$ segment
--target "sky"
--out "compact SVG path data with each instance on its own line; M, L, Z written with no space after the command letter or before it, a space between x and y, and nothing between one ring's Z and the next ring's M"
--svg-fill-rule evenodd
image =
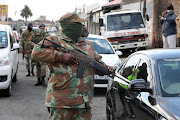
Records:
M100 3L98 4L102 5L108 2L108 0L0 0L0 4L3 5L8 5L8 17L10 17L14 20L20 19L24 19L20 16L20 12L24 7L24 5L28 5L31 10L33 14L33 16L27 20L34 20L38 19L40 15L45 15L47 20L59 20L62 15L68 12L73 12L77 6L78 8L84 4L88 6L90 6L95 3Z

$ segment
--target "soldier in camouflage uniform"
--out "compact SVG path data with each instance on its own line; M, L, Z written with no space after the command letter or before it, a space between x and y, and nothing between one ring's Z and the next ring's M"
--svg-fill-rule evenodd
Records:
M51 69L51 76L49 80L46 95L46 100L45 105L47 106L50 113L50 120L91 120L91 106L90 104L92 100L93 96L94 86L94 70L86 64L85 67L84 74L83 78L77 78L77 72L78 64L74 56L68 53L64 53L53 48L41 48L42 41L33 48L32 57L37 60L48 63ZM81 24L84 20L79 17L76 13L67 13L61 17L60 22L62 29L62 33L58 36L50 36L46 38L51 40L64 47L69 49L73 49L75 48L71 45L75 45L97 61L101 61L101 56L95 51L92 43L80 37L82 34L82 24ZM44 44L51 45L51 43L47 41L44 41ZM112 66L108 68L112 71Z
M29 44L33 47L32 48L38 43L45 37L47 37L50 35L46 32L45 31L45 25L43 24L42 23L39 27L39 31L34 32L34 35L33 33L29 40ZM36 66L37 78L38 79L36 84L35 82L35 86L37 86L41 85L46 86L45 82L46 72L46 63L41 63L43 62L36 61Z
M28 74L25 76L30 76L30 65L31 67L31 72L33 77L34 75L34 71L35 61L31 60L31 55L32 49L30 45L29 44L29 39L34 32L32 28L33 28L33 24L31 23L29 23L28 26L27 30L26 30L22 33L22 37L20 43L20 50L23 54L24 53L26 60L27 64L26 62L26 69L28 70Z

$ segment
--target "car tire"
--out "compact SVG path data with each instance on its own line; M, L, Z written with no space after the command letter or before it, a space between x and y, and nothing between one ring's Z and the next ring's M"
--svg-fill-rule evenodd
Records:
M12 82L17 82L17 74L16 72L13 78L12 77Z
M114 108L112 102L112 98L111 100L110 96L109 94L106 100L106 116L107 120L115 120L115 115Z
M12 79L12 82L17 82L17 76L18 66L19 62L18 61L16 72Z
M11 94L11 90L12 82L10 82L10 84L8 88L3 90L2 91L2 95L5 97L9 97Z

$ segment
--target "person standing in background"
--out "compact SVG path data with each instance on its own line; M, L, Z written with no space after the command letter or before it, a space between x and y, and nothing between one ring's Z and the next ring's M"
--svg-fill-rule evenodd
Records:
M32 76L36 76L34 75L34 71L35 61L31 60L31 54L32 50L30 45L29 44L29 39L34 32L32 28L33 28L33 24L31 22L30 24L29 22L28 27L22 34L22 37L20 43L20 52L24 53L26 60L27 64L26 62L26 69L28 70L28 74L25 76L31 76L32 73ZM30 69L30 65L31 67L31 72Z
M162 13L162 16L160 16L160 22L162 26L163 42L163 48L176 48L176 33L177 35L176 23L175 21L177 16L176 15L174 12L174 8L173 8L172 4L168 6L167 9L167 10Z
M31 46L31 48L32 48L41 41L44 37L48 37L50 35L46 32L45 31L45 25L43 24L42 23L39 27L39 31L34 32L34 34L32 34L29 40L29 42ZM41 63L43 62L36 61L36 66L37 78L38 79L36 84L35 82L35 86L43 85L44 87L48 86L45 84L46 70L46 63Z

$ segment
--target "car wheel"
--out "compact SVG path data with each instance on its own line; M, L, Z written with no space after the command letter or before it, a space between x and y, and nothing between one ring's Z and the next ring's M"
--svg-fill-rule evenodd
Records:
M110 99L110 95L108 95L106 102L106 114L107 120L115 120L115 115L113 107L111 97Z
M9 97L11 94L11 90L12 82L10 82L10 84L8 88L3 90L2 91L4 97Z
M12 77L12 82L17 82L17 76L18 66L19 62L18 61L16 72L13 78Z
M13 78L12 77L12 82L17 82L17 74L16 72Z

